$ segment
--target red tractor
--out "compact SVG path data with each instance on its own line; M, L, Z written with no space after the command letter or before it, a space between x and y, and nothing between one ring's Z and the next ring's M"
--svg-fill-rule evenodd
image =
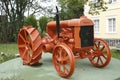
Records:
M99 38L94 38L94 26L93 21L89 19L85 16L81 16L80 19L73 19L69 20L59 21L59 19L58 10L56 16L56 21L51 22L47 23L46 30L46 31L48 34L49 35L42 38L40 37L40 33L34 28L30 26L24 27L20 29L18 36L18 47L20 55L23 61L23 64L29 65L33 65L39 63L39 61L41 58L42 52L48 52L52 53L53 57L52 56L54 66L59 75L65 78L69 78L73 74L75 66L75 61L79 59L81 59L88 58L92 64L96 67L100 68L104 67L108 65L111 59L111 54L110 49L107 43L103 40Z

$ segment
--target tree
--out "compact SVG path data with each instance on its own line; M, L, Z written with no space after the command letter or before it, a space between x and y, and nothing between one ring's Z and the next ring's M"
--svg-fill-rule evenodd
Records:
M84 5L87 4L91 7L90 8L89 13L93 15L95 14L99 14L99 10L105 11L107 8L105 5L107 3L102 0L97 0L99 1L94 3L93 1L87 0L58 0L59 6L60 4L61 10L60 16L63 20L64 19L79 18L82 14L83 16L84 9Z
M7 40L3 40L6 41L13 42L17 40L17 38L18 30L22 27L24 23L24 17L25 19L24 14L27 10L29 13L29 9L32 9L34 13L33 14L41 10L42 6L40 9L40 6L37 4L35 3L38 3L38 0L0 0L0 9L1 7L3 12L4 10L6 17L7 15L8 23L7 21L7 26L2 27L3 31L5 28L7 33L5 36L1 36L4 38L6 35L7 39Z
M84 4L84 0L58 0L59 4L60 4L61 10L60 16L62 19L66 19L77 18L81 16L82 15L83 15L84 8L83 10Z
M12 42L16 41L17 37L17 32L19 28L23 25L24 17L24 13L26 9L26 7L28 3L29 0L21 0L23 1L19 0L0 0L0 2L2 9L5 13L5 15L6 15L8 19L8 24L7 22L8 26L3 27L7 29L6 33L7 31L8 35L7 33L6 35L8 39L6 40L10 40L8 41Z
M55 4L57 5L58 4L54 2L54 6L53 3L54 0L37 0L35 1L31 4L27 5L29 6L28 9L28 15L32 14L40 17L43 16L51 17L54 16L54 12ZM39 19L38 17L37 19Z
M108 7L105 5L108 3L103 0L97 0L97 2L89 1L87 1L89 6L90 6L89 14L94 15L99 15L99 11L106 11Z

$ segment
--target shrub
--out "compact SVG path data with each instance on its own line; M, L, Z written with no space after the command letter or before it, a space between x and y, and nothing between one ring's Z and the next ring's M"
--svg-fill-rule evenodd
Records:
M38 28L36 17L33 15L31 15L27 17L24 21L24 25L27 26L32 26Z
M40 18L39 21L39 26L41 34L42 37L46 36L45 35L47 22L48 22L48 18L45 16L44 16Z
M38 22L38 26L37 24L37 20L35 16L33 15L28 16L25 20L24 23L25 26L32 26L37 28L35 29L38 29L42 38L43 37L45 36L46 29L46 25L48 21L48 18L45 16L41 17Z

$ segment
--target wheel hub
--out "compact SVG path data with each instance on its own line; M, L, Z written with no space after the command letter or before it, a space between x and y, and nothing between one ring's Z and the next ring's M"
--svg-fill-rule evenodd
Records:
M102 51L98 50L95 51L97 57L101 56L103 53Z

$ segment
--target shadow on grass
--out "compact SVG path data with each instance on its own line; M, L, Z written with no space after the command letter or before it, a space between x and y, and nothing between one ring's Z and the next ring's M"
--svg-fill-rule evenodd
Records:
M36 67L40 67L44 64L42 63L38 63L33 65L30 67L38 68Z
M115 79L116 80L120 80L120 76L119 78Z

